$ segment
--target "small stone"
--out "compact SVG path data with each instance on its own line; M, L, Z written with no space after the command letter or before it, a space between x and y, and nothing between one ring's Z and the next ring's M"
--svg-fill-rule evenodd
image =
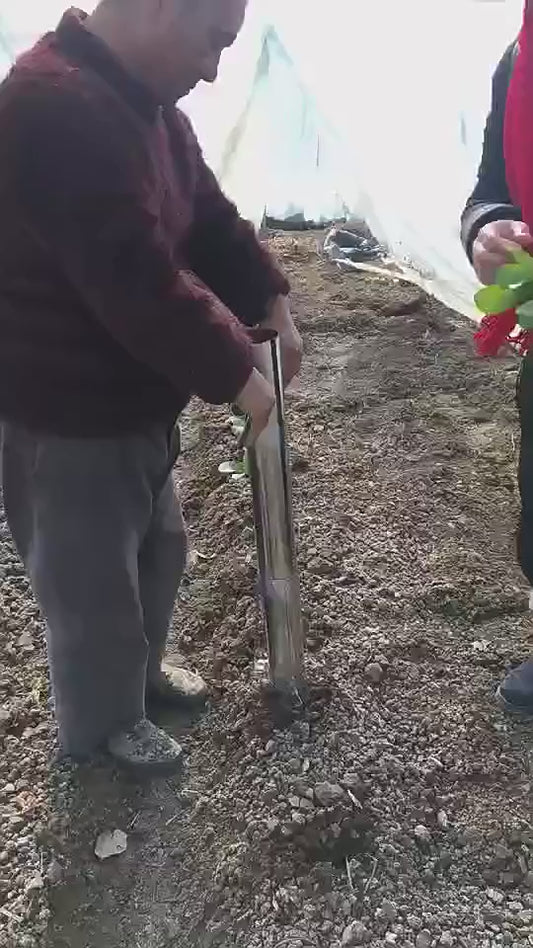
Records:
M299 803L299 808L307 812L312 812L314 809L314 805L312 801L307 798L300 798Z
M318 557L310 560L308 564L308 570L313 573L323 576L327 576L335 572L335 568L333 564L325 560L319 559Z
M443 770L443 763L438 757L434 756L430 756L427 760L427 764L430 769L434 771L439 771Z
M351 791L351 792L358 800L364 800L368 794L369 791L367 786L361 779L358 774L351 772L347 772L344 776L341 782L343 787Z
M503 919L503 915L499 912L493 908L489 907L483 909L483 917L486 923L491 925L495 925L499 927L502 923Z
M342 938L342 944L343 948L349 948L349 946L359 946L365 944L369 939L369 933L365 925L359 921L355 921L345 928Z
M443 946L443 948L453 948L454 942L454 938L451 932L443 932L439 940L439 945Z
M28 882L26 888L26 892L30 895L42 890L44 887L44 881L42 876L40 872L35 872Z
M327 782L323 782L315 786L314 792L315 798L318 804L323 807L330 807L335 805L344 799L344 790L338 785Z
M18 639L17 646L23 649L33 649L33 639L31 633L27 630L22 633Z
M424 824L420 824L415 827L414 834L416 840L419 845L423 848L427 847L431 844L432 840L431 834L428 828Z
M296 794L300 797L311 797L312 799L313 794L310 790L309 785L307 781L300 777L294 780L292 784L292 788L295 794Z
M278 831L280 826L280 822L277 818L273 817L267 820L267 830L270 835L275 835Z
M384 670L382 666L377 662L372 662L367 665L365 669L365 675L368 680L375 684L379 684L383 680L384 674Z
M465 827L461 835L461 841L463 845L468 846L475 845L478 841L480 836L479 832L476 828L472 827Z
M274 740L270 740L266 743L265 750L266 754L270 755L274 753L276 749L276 745Z
M391 901L387 899L384 899L381 904L380 909L382 918L383 918L392 923L396 921L398 914L398 910L396 905Z
M504 900L504 896L502 892L493 888L489 888L487 891L487 896L493 904L497 905L501 905Z
M48 883L52 886L58 885L62 881L63 875L63 870L61 865L56 858L52 860L47 870L46 876Z
M431 948L432 942L432 937L430 931L424 928L417 936L415 944L416 944L416 948Z
M449 820L447 814L444 810L440 810L437 815L437 822L440 828L445 832L449 827Z
M122 854L127 850L127 835L119 829L111 832L105 832L99 835L96 841L95 848L95 854L98 859L102 861Z
M23 935L18 938L17 943L17 948L37 948L37 943L33 937L29 935Z
M422 928L422 920L418 916L414 915L408 915L406 920L409 927L414 931L420 931Z

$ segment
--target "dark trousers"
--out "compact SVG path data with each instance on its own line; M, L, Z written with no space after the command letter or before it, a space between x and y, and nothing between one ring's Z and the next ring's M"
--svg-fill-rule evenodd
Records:
M159 669L186 556L186 541L181 511L169 474L173 458L167 430L161 428L144 435L102 439L72 439L33 434L7 423L2 426L2 483L7 520L47 623L47 647L60 744L66 753L86 754L119 730L131 728L145 715L145 679Z
M517 390L517 399L519 411L521 430L521 445L519 465L519 485L521 500L521 511L518 538L518 557L522 570L530 585L533 589L533 353L523 359L518 379Z

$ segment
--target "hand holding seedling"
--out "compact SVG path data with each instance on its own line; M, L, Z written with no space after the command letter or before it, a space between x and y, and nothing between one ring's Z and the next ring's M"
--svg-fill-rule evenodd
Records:
M498 316L509 311L515 311L517 324L522 330L533 330L533 257L523 249L519 249L515 246L508 254L507 259L513 261L498 268L495 277L495 283L481 289L475 296L476 305L484 314Z
M512 253L519 249L533 250L533 239L527 225L523 222L512 220L501 220L491 222L481 228L473 245L473 262L476 273L481 283L488 285L497 283L496 274L499 268L512 261Z

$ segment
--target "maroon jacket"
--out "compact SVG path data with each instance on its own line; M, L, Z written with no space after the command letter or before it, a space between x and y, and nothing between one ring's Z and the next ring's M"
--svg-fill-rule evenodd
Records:
M245 327L261 321L272 296L289 292L288 283L249 225L221 192L202 155L188 118L173 107L160 107L147 89L126 73L106 47L83 27L82 14L69 12L58 27L20 60L0 88L0 417L42 431L73 436L95 436L138 431L154 423L171 423L193 393L212 403L231 401L244 386L253 365Z

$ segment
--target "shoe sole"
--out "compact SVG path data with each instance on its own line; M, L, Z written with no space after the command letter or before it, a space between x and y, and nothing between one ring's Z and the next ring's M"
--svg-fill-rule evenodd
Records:
M531 717L533 714L533 707L529 708L526 707L522 708L512 704L507 700L503 694L500 685L496 692L496 699L501 708L508 713L518 717Z

